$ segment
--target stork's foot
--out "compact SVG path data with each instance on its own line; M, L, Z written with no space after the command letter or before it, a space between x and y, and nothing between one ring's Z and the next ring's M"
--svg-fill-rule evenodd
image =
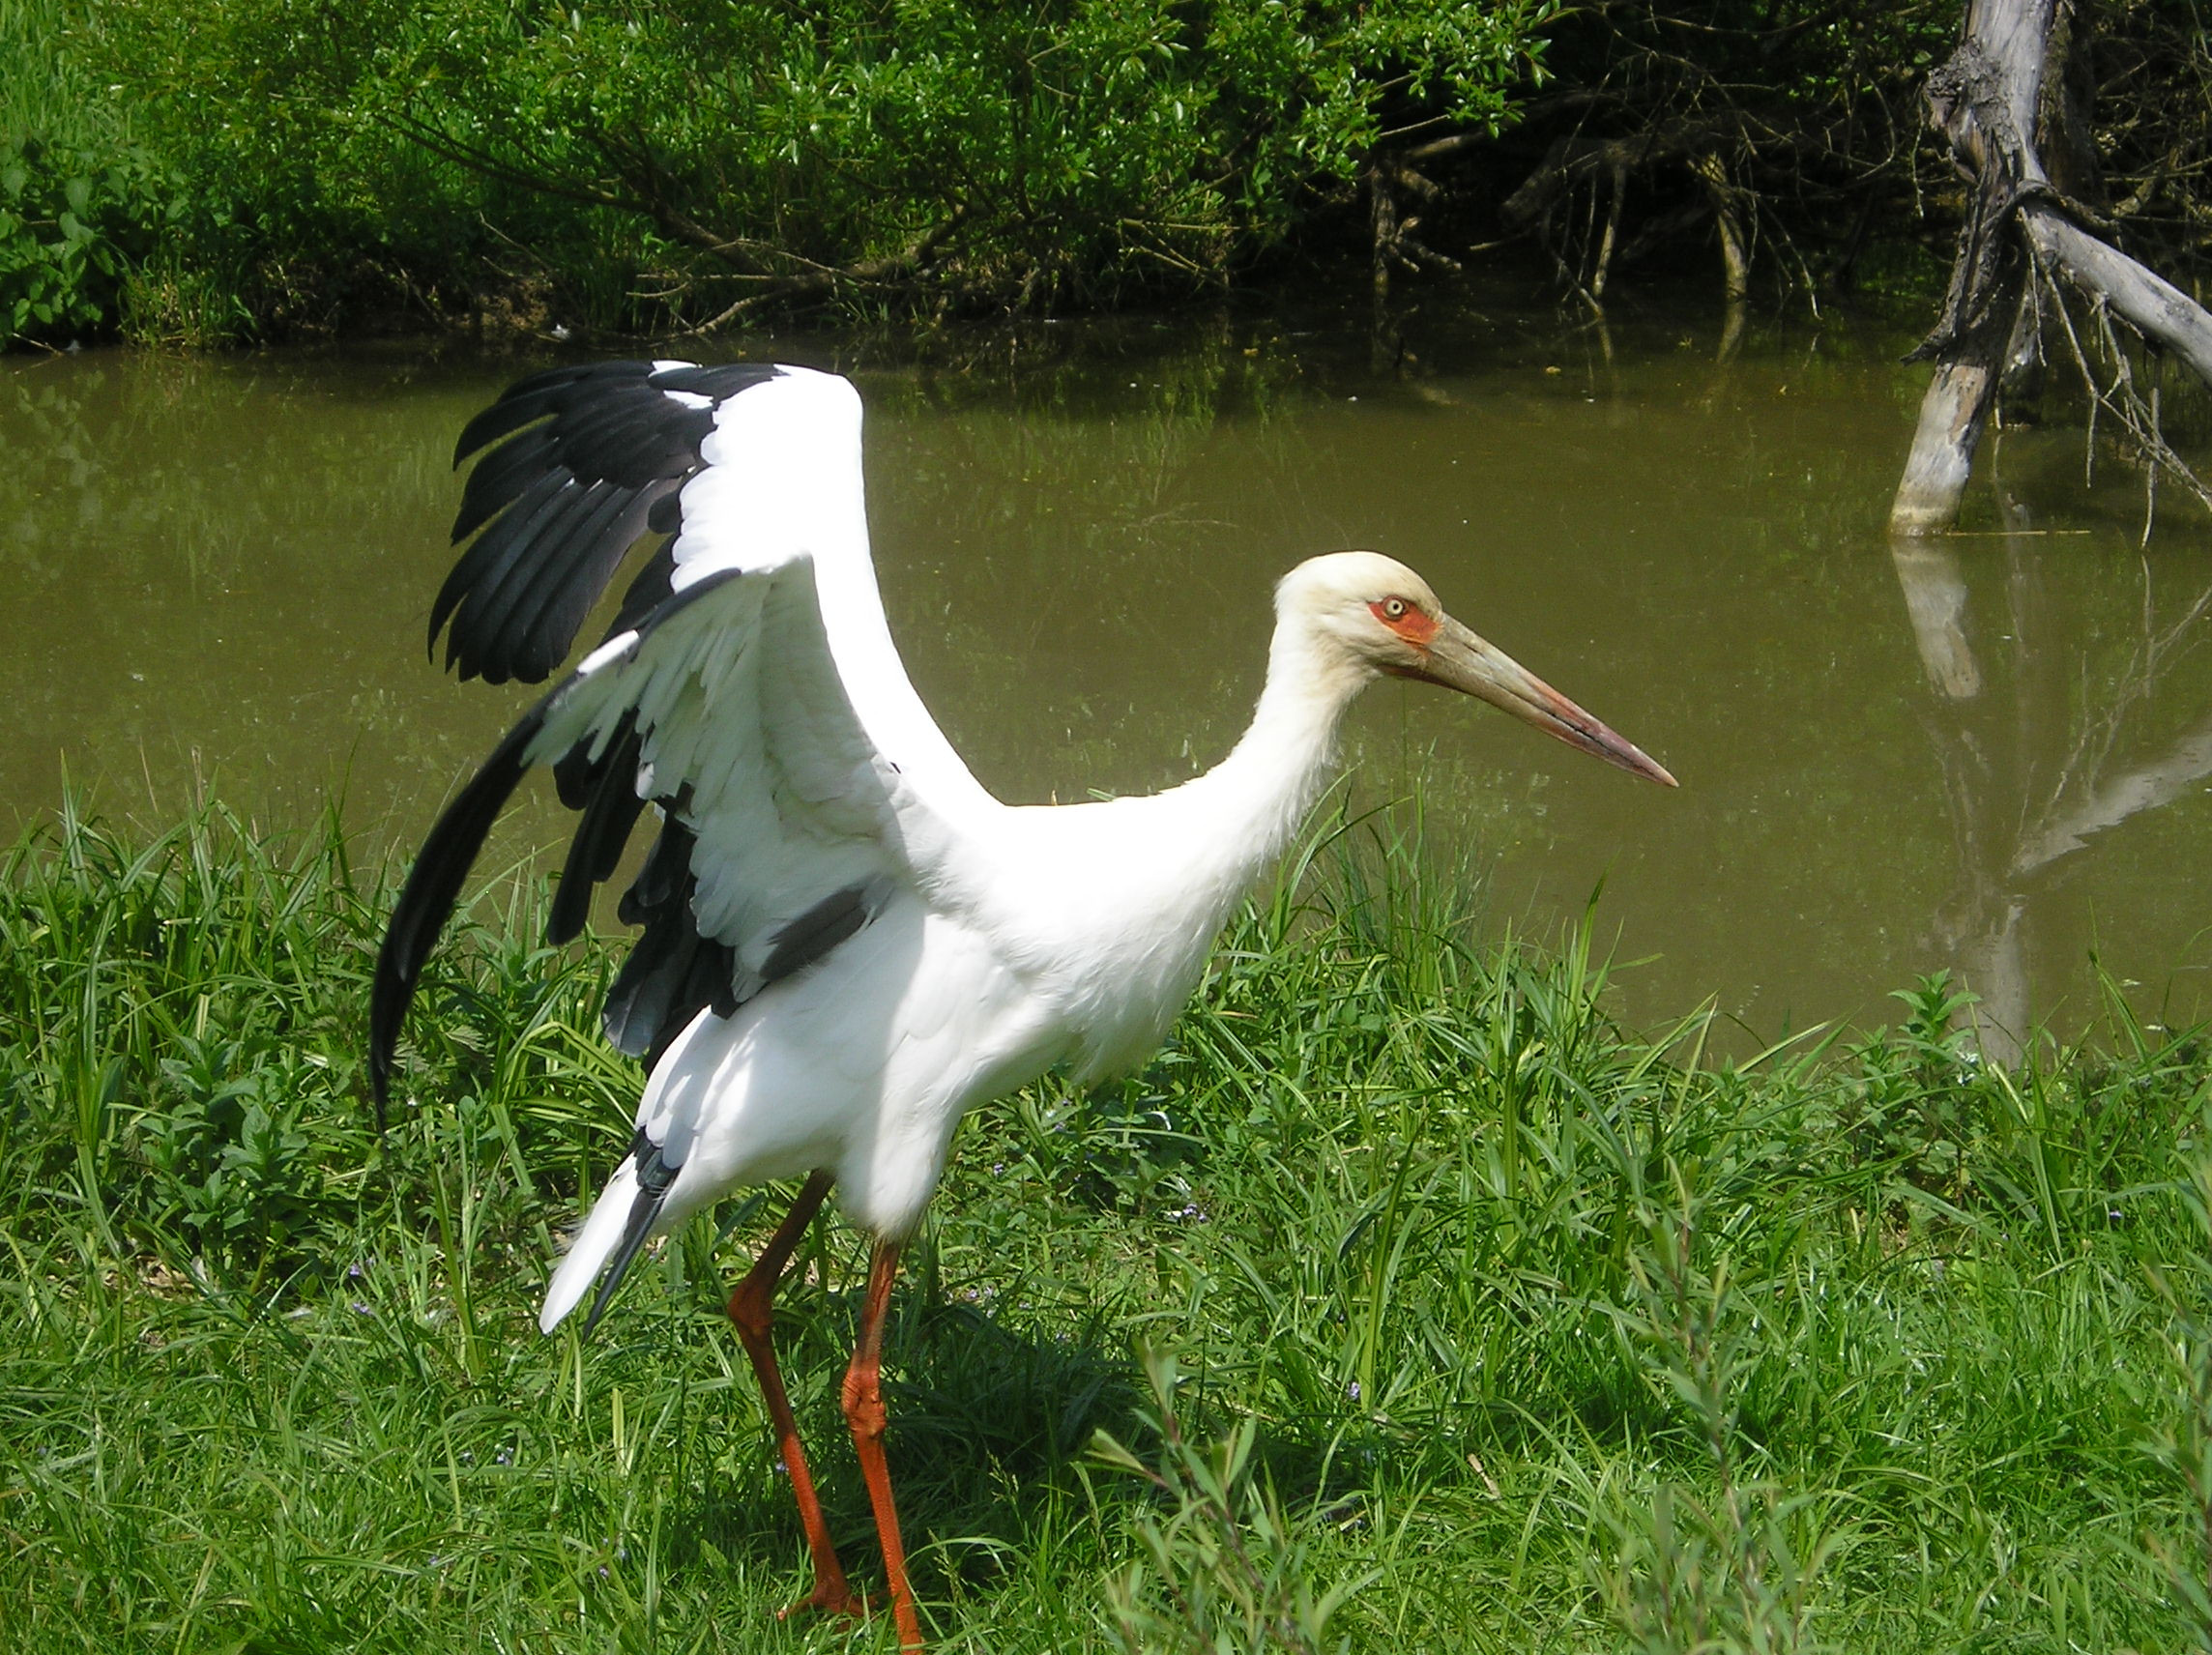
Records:
M881 1596L872 1599L854 1591L843 1579L832 1581L819 1581L809 1595L778 1611L777 1617L780 1621L816 1612L863 1620L882 1610Z

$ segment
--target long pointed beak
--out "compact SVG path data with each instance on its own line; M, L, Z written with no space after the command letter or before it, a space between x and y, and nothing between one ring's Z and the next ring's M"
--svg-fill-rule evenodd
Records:
M1404 670L1402 675L1454 689L1488 702L1569 744L1631 773L1671 788L1678 785L1674 775L1633 744L1457 621L1446 616L1426 647L1424 665Z

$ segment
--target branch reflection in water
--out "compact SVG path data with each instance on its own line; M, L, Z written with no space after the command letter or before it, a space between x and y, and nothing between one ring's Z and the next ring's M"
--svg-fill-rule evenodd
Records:
M1958 858L1958 884L1933 916L1931 944L1980 1000L1974 1014L1982 1052L1993 1060L2016 1062L2032 1025L2054 1009L2036 1001L2032 946L2038 912L2095 839L2195 792L2212 771L2212 692L2172 670L2201 640L2200 624L2212 606L2212 573L2194 556L2165 576L2147 556L2139 561L2132 590L2111 595L2110 610L2131 606L2133 625L2110 628L2115 648L2099 653L2083 647L2108 619L2053 597L2054 565L2090 555L2086 531L2044 527L2028 496L2003 475L2000 437L1992 487L2001 529L1984 534L1890 537L1890 552L1929 689L1921 713L1941 775ZM2176 869L2176 901L2197 901L2185 870ZM1968 562L1984 590L1978 607Z

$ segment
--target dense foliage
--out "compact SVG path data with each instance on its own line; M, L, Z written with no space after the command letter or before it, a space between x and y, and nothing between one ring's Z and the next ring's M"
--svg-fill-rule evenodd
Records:
M1215 282L1283 240L1316 192L1342 191L1387 121L1411 116L1495 131L1531 72L1550 0L1388 0L1356 8L1279 0L1014 0L993 5L826 0L755 8L702 2L566 8L501 1L221 0L185 10L145 0L111 0L92 14L53 21L130 115L131 131L176 171L184 210L169 241L187 268L216 275L240 316L267 329L335 322L380 303L452 319L499 303L530 319L664 328L805 298L978 305L1078 302Z
M0 0L0 317L11 339L56 341L108 329L179 343L396 325L664 332L829 302L848 315L1100 305L1212 288L1290 248L1371 251L1377 277L1458 268L1502 243L1535 250L1556 285L1592 300L1643 262L1711 267L1717 246L1729 289L1811 294L1931 281L1947 250L1961 197L1947 156L1924 134L1919 90L1958 36L1957 0L1841 10L1820 0L798 0L755 7L688 0L566 7L533 0ZM2200 270L2212 199L2212 50L2191 9L2156 0L2066 9L2050 93L2092 113L2084 153L2050 157L2066 190L2177 278Z
M1700 1020L1647 1041L1612 1027L1587 955L1470 943L1437 882L1405 855L1342 855L1343 840L1236 927L1209 984L1150 1073L1085 1096L1045 1080L970 1122L893 1318L891 1447L927 1618L946 1648L1688 1650L2212 1648L2212 1123L2201 1042L2141 1029L2114 999L2108 1053L2042 1046L2017 1073L1975 1061L1960 1001L1936 982L1910 993L1901 1028L1854 1046L1711 1062ZM844 1628L771 1623L802 1587L802 1550L721 1300L728 1269L772 1210L754 1195L694 1224L633 1280L594 1340L539 1338L531 1320L552 1236L622 1147L634 1077L592 1033L607 953L536 949L537 892L497 891L431 970L403 1055L407 1108L378 1142L361 1097L362 988L386 894L351 868L338 833L273 844L212 810L149 842L71 821L21 845L0 880L0 1576L13 1649L848 1648ZM782 1344L840 1533L862 1567L869 1523L834 1402L865 1248L840 1229L810 1247L787 1294Z

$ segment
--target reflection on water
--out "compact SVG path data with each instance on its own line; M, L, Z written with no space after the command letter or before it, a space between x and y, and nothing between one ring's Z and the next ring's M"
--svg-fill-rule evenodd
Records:
M1968 536L1891 545L1880 530L1920 390L1886 334L1723 334L1721 323L1598 330L1464 317L1412 326L1380 354L1364 332L1251 319L953 336L894 360L845 340L780 340L774 353L856 371L870 405L870 501L892 622L921 689L986 783L1014 799L1158 788L1219 758L1243 725L1263 669L1268 583L1300 555L1373 544L1420 567L1452 609L1670 766L1682 791L1650 790L1468 703L1399 684L1371 693L1353 721L1363 798L1383 798L1423 776L1432 834L1487 877L1492 922L1549 933L1604 884L1598 925L1623 961L1621 1008L1647 1023L1713 999L1761 1037L1829 1018L1885 1019L1884 992L1947 966L1982 994L1994 1049L2038 1015L2078 1023L2094 1008L2093 948L2154 1017L2197 1016L2212 831L2212 653L2199 648L2212 592L2212 535L2175 510L2139 550L2139 483L2118 475L2082 486L2078 431L2006 432ZM9 616L0 786L15 821L51 808L69 777L120 812L167 813L201 773L274 821L298 820L341 783L353 824L408 844L529 690L454 686L424 664L421 634L457 489L447 461L460 421L533 360L380 350L179 362L108 355L0 363L0 598ZM515 843L552 835L548 810L523 820Z
M2212 704L2192 662L2212 599L2212 567L2201 556L2206 537L2196 526L2176 537L2185 548L2128 566L2081 544L2098 531L2047 525L2030 490L2007 476L2006 437L1994 439L1990 502L2000 528L1941 540L1894 540L1891 553L1930 688L1923 715L1942 780L1959 867L1954 886L1936 913L1931 940L1977 994L1984 1051L2009 1061L2045 1005L2037 986L2052 973L2038 937L2052 912L2063 913L2062 884L2090 867L2089 847L2110 834L2113 863L2159 852L2119 832L2133 819L2201 794L2212 769ZM2155 860L2138 865L2143 900L2169 905L2184 925L2197 926L2204 892L2188 861L2160 868ZM2102 615L2080 615L2062 573L2070 556L2091 559L2110 586ZM2126 918L2108 915L2102 950L2119 971L2130 970ZM2012 436L2028 459L2063 468L2072 455L2043 435ZM2198 1016L2200 988L2182 982L2179 1011L2161 1003L2154 1016ZM1987 574L1976 593L1961 545L1976 540ZM2182 946L2197 955L2194 931Z
M364 825L394 799L426 808L482 739L422 661L423 583L441 578L443 529L453 508L447 460L453 431L480 397L482 370L454 374L402 362L338 363L280 357L198 362L90 352L80 357L0 361L0 598L10 641L1 675L0 789L17 821L53 806L68 780L94 788L107 809L165 815L188 798L194 774L214 776L227 795L276 823L310 816L330 787L344 785Z

